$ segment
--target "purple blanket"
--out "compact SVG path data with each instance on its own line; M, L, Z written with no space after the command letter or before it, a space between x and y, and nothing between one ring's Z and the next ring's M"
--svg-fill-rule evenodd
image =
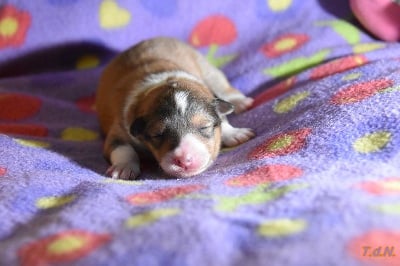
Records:
M236 265L400 265L400 44L375 41L356 23L346 1L310 0L189 1L167 0L104 0L98 1L54 0L32 1L2 0L0 11L0 265ZM187 179L167 178L153 162L144 162L142 180L134 181L111 180L103 175L108 166L102 155L103 142L93 105L97 83L102 67L116 53L143 39L157 36L173 36L189 43L200 50L215 65L222 68L235 87L255 98L254 108L230 119L234 125L254 128L257 137L237 148L224 150L210 169L199 176Z

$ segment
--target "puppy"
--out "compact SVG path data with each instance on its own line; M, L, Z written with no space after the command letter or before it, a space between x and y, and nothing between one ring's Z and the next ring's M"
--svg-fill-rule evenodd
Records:
M201 173L211 165L219 153L221 143L226 146L234 146L245 142L254 136L253 130L246 128L233 128L225 117L235 109L239 113L250 107L253 101L231 86L222 72L213 66L199 53L189 46L177 40L169 38L156 38L139 43L116 57L104 70L100 79L96 100L96 106L101 127L105 134L104 155L112 163L107 172L112 178L123 179L135 179L140 173L139 152L148 150L158 162L163 171L178 178L191 176Z

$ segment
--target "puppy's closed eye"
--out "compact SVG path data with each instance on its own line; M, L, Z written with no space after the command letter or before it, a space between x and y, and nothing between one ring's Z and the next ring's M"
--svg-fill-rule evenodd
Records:
M150 133L149 136L151 139L162 139L160 138L164 137L164 132L152 132L154 133Z
M203 136L207 138L213 137L212 136L215 126L214 124L206 124L208 125L201 126L198 128L198 132Z
M143 134L146 127L146 122L144 118L143 117L139 117L141 118L138 118L131 124L130 129L130 133L134 136L138 136Z

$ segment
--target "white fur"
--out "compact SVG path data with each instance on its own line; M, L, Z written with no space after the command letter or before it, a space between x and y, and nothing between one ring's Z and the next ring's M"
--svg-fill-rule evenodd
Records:
M128 145L125 145L119 146L112 151L110 157L111 162L113 165L120 164L128 163L134 161L137 157L137 155L132 146L127 144Z
M180 112L181 114L185 114L186 110L188 106L188 104L187 93L186 93L183 91L178 91L174 96L175 101L177 106L177 108Z
M140 173L139 159L134 149L128 144L122 145L114 149L111 153L110 158L112 165L107 171L110 176L114 179L132 179L137 177Z
M182 138L180 143L178 147L174 150L166 154L161 160L160 165L164 171L172 175L180 177L185 177L194 175L203 171L212 163L211 155L209 151L203 142L199 138L192 134L187 134ZM199 162L198 168L186 171L179 166L173 163L176 156L184 156L184 154L190 152L190 156L193 156L195 161Z
M228 121L225 118L221 124L222 139L222 143L226 146L229 147L238 145L243 143L247 141L255 136L254 132L249 128L236 128L230 125Z
M144 78L143 82L137 87L130 91L126 98L124 105L123 112L124 121L126 121L127 116L129 109L132 105L136 104L137 100L137 96L141 94L141 93L145 93L145 95L150 92L154 88L156 88L166 83L169 78L186 79L192 80L202 84L204 83L201 80L195 76L183 71L167 71L159 73L152 74ZM125 123L125 126L128 130L129 126Z

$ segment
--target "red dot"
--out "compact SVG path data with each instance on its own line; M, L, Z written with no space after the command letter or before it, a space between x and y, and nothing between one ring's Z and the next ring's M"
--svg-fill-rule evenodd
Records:
M0 133L8 134L23 135L33 136L42 137L46 137L48 134L48 129L45 127L39 125L29 124L0 124Z
M38 265L51 265L64 262L64 263L69 264L76 260L86 256L93 251L111 240L111 235L107 234L92 233L86 231L73 229L73 230L64 231L35 241L33 242L24 244L19 250L18 254L21 260L21 265L25 266ZM78 243L83 243L75 248L73 245L70 250L66 245L66 249L54 252L49 248L53 244L59 242L69 243L69 239Z
M5 94L0 94L0 119L12 121L16 121L29 118L35 115L40 109L42 104L41 99L27 95L19 94L3 93Z
M140 193L133 194L127 197L127 200L132 204L137 205L141 205L155 203L163 202L174 198L179 196L183 196L206 188L202 185L198 185L194 184L192 185L186 185L175 187L164 188L153 191L144 192Z
M268 165L262 166L256 169L238 176L228 179L225 183L226 185L231 186L240 187L253 186L270 182L275 182L289 180L299 177L303 174L303 170L297 167L289 165L280 165Z
M237 33L235 25L232 20L225 16L219 15L211 15L200 21L194 28L190 35L189 41L193 46L198 47L202 47L212 45L227 45L234 41L237 37Z
M305 147L307 138L311 131L310 127L291 131L278 134L269 138L261 145L257 147L249 154L249 158L254 159L259 159L286 155L291 154L300 150Z
M384 178L386 179L378 180L364 181L356 185L357 188L361 189L366 192L375 195L399 195L400 193L400 178Z
M398 254L400 246L399 247L400 239L400 231L394 231L379 229L375 229L354 238L349 241L348 245L348 249L351 255L363 262L368 263L371 265L391 265L395 266L400 265L400 257Z
M343 57L324 64L313 69L311 73L311 79L315 80L323 78L327 76L346 71L347 70L366 64L368 61L366 57L362 55L353 55L351 56Z
M296 76L293 76L269 88L265 88L265 90L254 99L254 104L253 102L252 108L254 108L270 100L275 98L291 89L294 84L295 84L296 80Z
M372 80L364 82L358 83L353 84L338 92L331 98L330 102L336 105L349 104L359 102L372 96L378 92L383 90L393 85L393 81L385 79L378 79L376 80Z
M288 33L290 34L285 34L280 36L269 43L265 44L261 49L261 51L266 57L271 58L277 57L282 55L293 51L298 49L304 45L309 40L309 36L305 34L300 34Z
M7 169L4 167L0 167L0 177L4 176L7 172Z
M17 24L15 32L8 34L0 34L0 48L10 47L17 47L22 45L25 41L26 36L31 23L31 17L30 13L23 11L18 9L12 5L3 5L0 9L0 21L7 19L9 19Z
M81 111L84 112L90 113L94 113L96 112L95 107L95 95L90 95L92 96L83 97L77 100L76 103L76 104Z

